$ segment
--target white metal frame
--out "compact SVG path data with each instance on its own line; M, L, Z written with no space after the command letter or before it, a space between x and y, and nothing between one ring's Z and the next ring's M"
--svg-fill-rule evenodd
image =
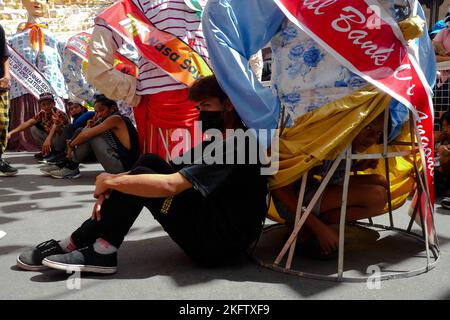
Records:
M373 154L352 154L351 143L341 153L335 161L306 208L303 205L308 173L304 173L299 194L294 229L273 263L264 263L251 252L252 257L261 265L277 271L294 274L303 277L324 280L331 280L341 282L365 282L370 277L352 277L344 276L344 269L346 205L347 201L351 162L356 159L385 159L386 177L390 187L388 159L392 157L414 155L414 164L417 190L419 197L423 194L425 198L425 208L421 207L421 202L417 201L414 211L407 229L395 228L392 212L392 204L390 190L388 187L388 201L390 226L374 224L370 218L368 223L359 222L355 224L360 226L373 227L400 232L417 240L424 243L427 259L424 267L409 271L389 273L380 275L380 280L384 280L411 277L428 271L434 268L439 260L440 254L439 246L434 224L434 204L430 203L429 190L425 173L426 168L423 162L423 154L418 131L410 112L410 132L411 142L401 145L411 145L411 151L395 152L388 152L388 124L389 108L386 108L384 130L383 153ZM343 186L342 202L339 231L339 243L337 276L314 274L291 269L296 245L297 235L332 177L342 160L346 161L346 173ZM428 236L428 219L423 219L423 212L432 214L432 227L434 238L431 245ZM421 220L422 235L412 233L411 228L418 212ZM416 158L417 152L421 153L423 171L419 170ZM280 225L273 225L264 228L263 235L269 232ZM280 265L287 253L286 263L284 267ZM433 254L433 261L429 255Z

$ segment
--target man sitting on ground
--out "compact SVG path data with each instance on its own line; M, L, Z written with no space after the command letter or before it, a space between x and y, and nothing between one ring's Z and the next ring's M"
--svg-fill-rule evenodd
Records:
M139 156L139 145L137 132L129 118L122 116L118 113L118 108L116 102L107 98L103 95L99 95L96 99L94 107L96 113L94 117L88 121L87 126L82 130L75 133L74 137L67 141L67 145L66 152L67 158L62 164L52 165L40 169L43 173L59 179L68 178L76 178L80 177L79 164L94 157L98 161L108 173L120 173L131 169L132 165L136 162Z
M50 155L52 149L59 150L64 149L64 142L61 142L57 138L62 132L62 127L68 123L68 119L65 113L57 109L55 105L55 100L52 94L47 92L40 95L38 102L41 111L36 115L9 132L8 139L13 135L29 128L31 128L31 133L35 141L42 146L42 152L34 157L41 159L46 156ZM58 143L62 143L63 145L57 145Z
M33 250L20 255L17 260L17 265L24 270L41 270L49 267L64 270L77 268L81 271L100 273L114 273L117 269L117 250L145 205L177 244L192 258L203 265L212 266L230 263L242 255L261 233L267 210L267 180L260 172L261 166L247 161L242 164L236 164L237 153L242 154L249 150L248 145L238 143L230 154L228 147L226 155L223 148L215 149L223 160L234 154L234 162L222 164L216 163L207 165L203 161L177 164L176 166L166 162L158 155L150 154L142 156L130 172L122 175L102 174L97 177L95 195L97 202L94 207L91 218L87 220L69 237L61 241L50 240L39 245ZM200 119L208 119L204 127L219 129L223 135L230 134L226 129L235 129L244 127L231 103L218 84L214 76L199 79L190 89L188 98L197 102L200 109ZM198 151L206 150L206 144L195 147L203 150L191 149L182 159L192 159L191 155L196 155ZM226 140L216 142L219 146L231 140L229 135Z

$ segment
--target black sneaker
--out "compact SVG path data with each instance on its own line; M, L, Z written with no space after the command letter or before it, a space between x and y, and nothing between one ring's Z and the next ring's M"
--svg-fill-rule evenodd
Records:
M87 272L105 274L112 274L117 272L117 252L109 254L100 254L94 251L93 247L89 246L69 253L50 256L46 257L43 261L44 265L51 268L72 272Z
M0 158L0 174L7 176L13 176L17 174L18 173L18 169L15 168L10 165L7 161Z
M37 152L39 153L34 154L34 158L38 160L40 160L44 158L43 153L41 152Z
M20 254L16 261L18 267L25 270L32 271L38 271L47 269L47 267L42 264L43 259L50 255L61 254L65 253L56 240L52 239L41 243L42 244L37 245L35 249Z

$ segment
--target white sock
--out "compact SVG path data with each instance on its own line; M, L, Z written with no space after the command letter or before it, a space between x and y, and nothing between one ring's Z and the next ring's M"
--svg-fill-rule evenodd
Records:
M111 254L117 251L117 248L109 243L105 240L101 238L98 238L94 244L93 247L95 252L99 253L100 254Z
M71 252L77 249L77 248L73 242L70 236L67 238L60 241L59 240L59 244L63 250L63 251L67 252Z

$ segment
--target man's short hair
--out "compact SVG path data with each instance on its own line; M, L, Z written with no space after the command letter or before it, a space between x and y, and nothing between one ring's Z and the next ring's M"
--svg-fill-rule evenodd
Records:
M115 101L108 98L104 95L102 94L95 96L95 103L93 104L100 103L104 106L111 109L112 108L116 108L117 110L118 106L117 103Z
M212 75L196 80L193 84L189 89L189 100L194 101L199 101L210 98L219 98L222 102L229 98L222 89L219 84L215 76Z

